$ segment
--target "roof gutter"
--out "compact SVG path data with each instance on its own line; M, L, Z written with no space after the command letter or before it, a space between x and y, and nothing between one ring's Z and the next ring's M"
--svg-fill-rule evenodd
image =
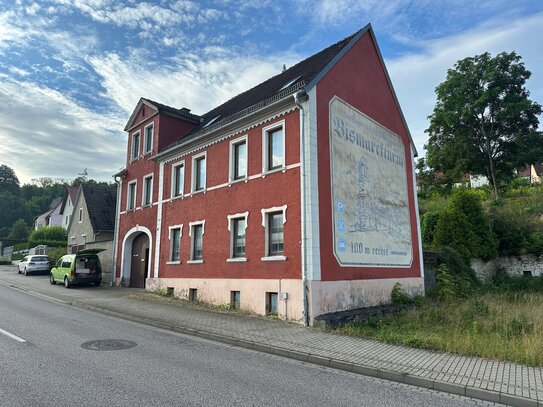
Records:
M300 101L300 96L307 96L304 90L294 93L294 103L300 110L300 160L301 162L300 169L302 196L301 208L302 214L301 230L302 236L301 242L302 258L302 280L303 302L304 326L309 326L308 288L307 285L307 265L306 218L306 196L305 151L305 111Z

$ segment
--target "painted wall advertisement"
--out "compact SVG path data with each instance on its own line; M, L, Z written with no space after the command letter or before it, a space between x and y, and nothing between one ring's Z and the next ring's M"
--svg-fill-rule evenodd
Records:
M341 266L382 266L405 267L410 266L412 259L412 245L408 198L407 176L405 158L405 147L400 137L371 119L339 98L335 96L330 103L330 141L334 243L334 252Z

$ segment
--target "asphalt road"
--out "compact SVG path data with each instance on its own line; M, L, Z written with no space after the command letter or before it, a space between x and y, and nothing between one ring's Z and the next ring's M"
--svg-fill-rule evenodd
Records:
M192 406L384 406L468 406L493 404L447 394L334 370L173 333L52 302L0 284L0 406ZM111 340L132 341L136 346L120 350L91 350L83 348L82 344L96 340Z

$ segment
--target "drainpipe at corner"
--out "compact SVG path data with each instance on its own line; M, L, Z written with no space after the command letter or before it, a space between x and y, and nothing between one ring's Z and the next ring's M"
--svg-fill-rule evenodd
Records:
M114 243L113 254L113 262L112 275L110 285L111 286L115 285L116 265L117 251L119 227L119 219L120 197L121 193L120 182L120 178L117 174L113 176L115 182L117 185L117 191L116 200L115 215L114 234L114 238L113 245Z
M306 93L302 90L294 94L294 100L295 104L300 110L300 159L301 163L300 167L302 196L301 208L302 214L302 237L301 241L302 255L302 280L304 319L304 326L309 326L309 315L307 277L307 258L306 235L306 206L305 153L305 111L298 98Z

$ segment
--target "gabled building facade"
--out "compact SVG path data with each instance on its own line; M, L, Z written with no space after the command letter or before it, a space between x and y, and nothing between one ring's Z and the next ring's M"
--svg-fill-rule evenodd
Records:
M423 275L413 161L416 152L370 25L199 117L185 108L176 109L141 98L125 129L128 133L127 166L118 176L120 188L116 253L116 283L149 289L172 288L178 297L222 304L229 303L260 314L276 314L283 318L311 324L317 315L389 302L392 288L398 282L410 293L423 293Z
M60 214L62 217L62 227L67 230L70 223L73 212L75 199L76 200L79 189L79 187L73 186L68 186L60 209Z
M79 188L73 206L73 212L67 228L68 242L68 253L75 253L84 249L105 249L98 254L101 263L103 275L102 282L113 283L113 266L115 220L117 193L117 188L113 186L82 184Z
M61 209L63 201L62 197L55 197L51 202L49 208L46 212L42 214L37 217L34 223L34 229L37 230L43 227L56 226L62 226L62 220Z

